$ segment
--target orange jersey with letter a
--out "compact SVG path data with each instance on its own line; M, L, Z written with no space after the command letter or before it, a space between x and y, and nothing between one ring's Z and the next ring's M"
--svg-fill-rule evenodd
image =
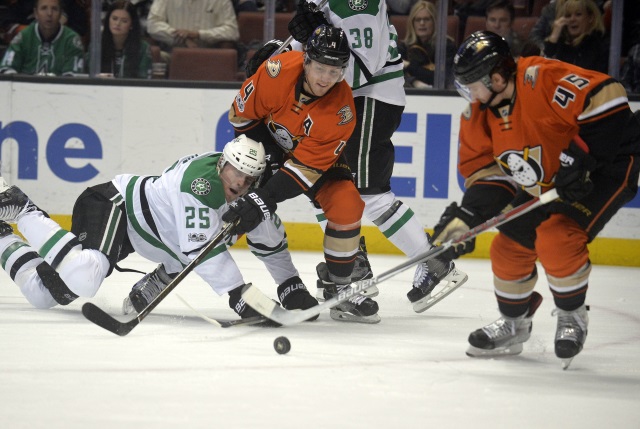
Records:
M233 103L231 120L238 131L242 131L242 127L249 125L251 120L263 120L267 125L272 136L279 146L299 163L317 170L326 171L334 164L344 148L355 127L355 108L351 89L345 81L338 82L327 94L319 98L306 96L302 93L303 75L303 52L291 51L273 57L264 62L257 72L244 82Z
M460 129L460 148L459 171L466 179L482 177L481 171L496 172L495 161L505 175L511 176L523 189L536 197L554 185L553 181L560 164L559 158L562 151L568 147L572 138L578 135L585 141L595 159L612 159L618 152L622 139L622 130L616 129L607 118L629 107L625 90L620 84L607 75L562 62L538 57L525 57L518 61L515 82L515 94L510 103L500 107L481 109L478 102L472 103L462 115Z

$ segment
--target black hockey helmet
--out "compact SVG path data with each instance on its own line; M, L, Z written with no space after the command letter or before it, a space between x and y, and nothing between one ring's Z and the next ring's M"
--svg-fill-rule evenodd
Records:
M325 25L321 25L314 30L307 43L306 48L306 55L308 59L316 61L323 64L339 67L346 68L348 64L350 56L350 50L346 35L340 28Z
M488 31L476 31L467 38L460 46L454 58L453 70L456 82L463 85L467 85L474 82L481 81L491 90L491 83L490 76L494 73L500 73L506 80L516 72L516 64L511 53L509 46L505 39L495 33Z

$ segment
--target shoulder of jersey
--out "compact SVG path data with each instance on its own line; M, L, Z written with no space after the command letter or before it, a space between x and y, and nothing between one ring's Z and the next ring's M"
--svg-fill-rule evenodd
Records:
M302 64L302 53L298 51L290 51L275 56L266 60L264 64L265 70L268 76L272 78L276 78L288 71L294 71L297 75L300 64Z

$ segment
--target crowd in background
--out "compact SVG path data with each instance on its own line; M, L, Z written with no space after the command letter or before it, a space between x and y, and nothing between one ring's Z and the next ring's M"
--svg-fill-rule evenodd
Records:
M241 41L243 30L238 24L238 15L245 13L262 13L265 6L260 0L104 0L102 4L100 77L152 78L153 63L162 63L170 67L172 50L177 47L196 48L221 48L237 50L237 70L243 70L245 62L262 41L257 41L257 46L249 46ZM486 20L485 29L495 32L507 40L515 57L540 55L565 61L585 68L607 72L610 46L612 0L447 0L448 14L459 18L458 34L447 34L445 46L445 88L452 88L453 81L451 72L453 57L465 34L465 26L470 17L479 16ZM91 0L10 0L0 8L0 73L17 73L37 75L88 75L90 68ZM386 0L391 14L407 16L405 32L399 35L398 46L404 60L406 88L430 88L434 85L438 14L438 0ZM629 92L640 93L640 1L624 0L622 39L620 50L620 79ZM514 19L531 15L538 18L525 39L514 30ZM295 9L296 0L276 0L276 13L290 13Z

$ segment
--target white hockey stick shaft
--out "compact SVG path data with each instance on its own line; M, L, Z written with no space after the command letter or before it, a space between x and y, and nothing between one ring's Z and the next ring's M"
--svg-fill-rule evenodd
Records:
M454 240L450 240L391 269L373 278L352 283L350 288L346 288L337 295L321 304L302 311L288 311L279 306L256 287L249 284L243 291L242 296L247 304L266 317L285 326L299 323L319 314L326 309L330 309L344 302L353 296L370 287L393 277L417 264L433 258L443 253L451 247L475 237L481 233L517 218L556 199L558 195L556 190L552 189L541 196L533 199L506 212L502 213L471 229L460 237Z

